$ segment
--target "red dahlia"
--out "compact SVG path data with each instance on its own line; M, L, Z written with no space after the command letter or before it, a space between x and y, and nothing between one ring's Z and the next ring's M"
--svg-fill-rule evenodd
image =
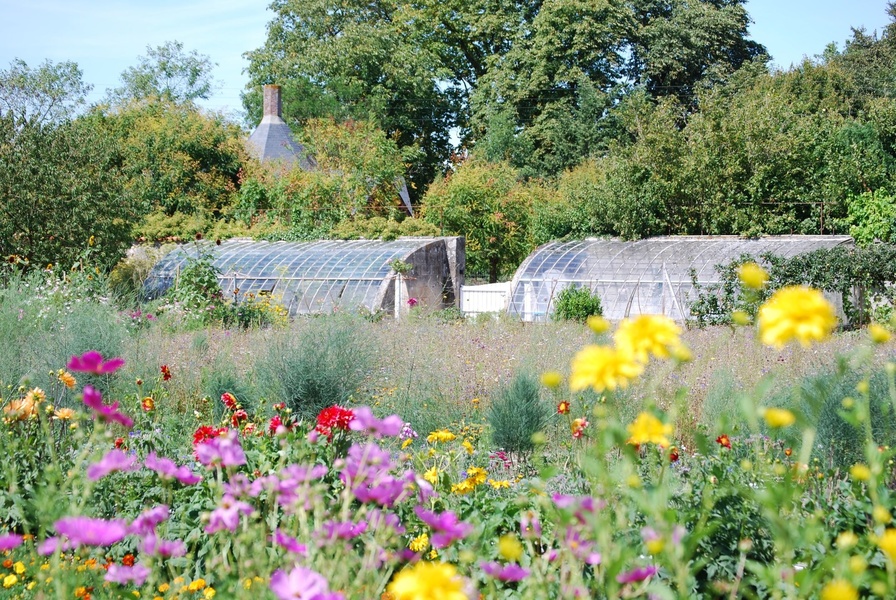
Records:
M331 438L334 429L347 431L349 428L349 423L353 420L354 415L352 410L336 405L324 409L320 412L317 418L316 431L320 434Z

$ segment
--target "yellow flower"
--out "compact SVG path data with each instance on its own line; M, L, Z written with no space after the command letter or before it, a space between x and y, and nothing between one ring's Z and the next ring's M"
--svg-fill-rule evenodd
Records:
M486 482L487 477L487 473L485 469L478 467L470 467L467 471L468 477L473 483L475 485L480 485Z
M875 521L880 524L886 524L892 522L892 515L888 509L880 505L875 505L872 511L872 515Z
M158 591L162 593L166 592L170 589L170 585L168 583L164 583L158 586Z
M511 483L507 480L500 480L488 479L488 483L492 488L496 489L509 488Z
M763 416L768 426L775 429L786 427L792 425L796 419L794 414L790 411L786 409L776 408L768 408L763 411L762 417Z
M3 580L3 588L9 588L16 584L18 580L17 576L13 574L8 574L10 575L5 576Z
M605 390L613 390L619 387L625 388L631 380L643 373L643 365L636 360L632 351L615 349L608 346L588 345L577 353L572 360L569 384L571 391L578 392L590 387L599 393Z
M873 323L868 328L868 332L871 339L875 344L882 344L887 342L891 339L892 335L889 330L879 324Z
M401 446L402 450L406 449L413 442L413 438L408 438L403 442Z
M872 474L870 468L864 464L859 463L854 465L850 469L850 475L858 481L866 481L870 479Z
M627 427L630 437L627 443L638 445L649 443L653 443L665 448L669 446L670 442L667 436L671 435L674 430L673 425L663 423L657 417L650 413L642 412L637 416L636 420Z
M546 387L553 389L559 387L562 381L562 376L559 372L555 371L548 371L541 374L541 383Z
M25 397L26 402L38 403L42 402L46 400L46 395L44 391L40 388L34 388L29 390Z
M645 545L648 551L652 555L656 555L662 552L665 546L665 542L662 537L657 537L646 542Z
M58 378L61 383L63 383L66 388L71 389L75 387L76 383L76 379L68 372L61 369L58 373Z
M431 484L436 485L438 481L440 470L434 466L423 473L423 478Z
M896 529L892 528L888 528L876 541L877 544L891 562L896 563Z
M742 326L747 326L750 322L750 315L746 311L740 310L736 310L732 312L732 320L734 324Z
M856 588L846 580L839 579L832 581L825 585L821 592L821 600L858 600L859 596Z
M650 353L659 358L668 358L675 349L682 345L680 338L681 328L671 319L663 315L641 315L631 319L625 319L620 324L614 336L618 348L628 348L642 364L647 362Z
M55 410L53 415L55 419L62 420L69 420L75 416L75 411L70 408L60 408Z
M408 547L414 552L422 552L428 547L429 543L429 539L428 534L424 533L411 540Z
M468 478L452 486L451 492L460 495L465 495L475 490L476 484L470 479Z
M838 549L847 550L855 546L859 540L857 535L850 531L844 531L839 534L836 539L836 545Z
M750 288L758 290L764 287L770 277L764 269L754 262L749 262L740 266L738 270L738 277L744 285Z
M783 347L788 341L797 340L802 346L807 347L814 341L822 341L828 337L836 326L837 320L833 307L820 291L802 286L790 286L778 290L759 310L758 318L761 343L779 348Z
M439 562L419 562L412 566L407 567L397 574L387 588L387 592L393 595L396 600L467 600L464 581L458 574L456 568L451 564Z
M208 600L210 600L215 597L216 593L215 589L213 587L209 587L205 589L204 593L204 597Z
M509 561L518 561L521 557L523 553L523 546L514 534L505 534L498 540L498 551L501 557Z
M587 325L594 333L599 335L604 333L609 330L611 326L609 322L601 316L597 315L593 315L588 317L586 321Z
M205 580L200 578L191 582L188 587L188 591L194 592L199 591L205 588L207 584Z
M25 565L20 561L18 561L13 565L13 569L16 574L20 575L24 573L26 569Z
M430 433L426 440L430 443L441 442L448 442L452 441L457 438L455 435L446 429L441 429Z
M467 440L464 440L462 444L463 448L464 447L468 454L472 455L474 452L474 448L472 444Z

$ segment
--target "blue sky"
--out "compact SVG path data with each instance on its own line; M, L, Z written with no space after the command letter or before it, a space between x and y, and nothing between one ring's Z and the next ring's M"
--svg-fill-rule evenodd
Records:
M147 45L154 47L172 40L183 42L186 51L195 50L210 57L217 65L213 75L220 83L218 91L204 106L238 115L241 111L240 93L246 84L244 52L263 45L267 24L273 14L267 10L268 0L0 0L0 68L6 69L13 58L20 58L35 67L46 59L54 61L73 60L82 68L86 82L95 85L89 101L102 99L106 90L118 86L121 72L137 63L137 57L146 54ZM835 42L841 47L851 34L851 27L864 27L870 32L882 29L888 22L885 0L748 0L747 8L754 20L751 30L752 38L766 45L776 65L785 68L807 56L819 55L828 43Z

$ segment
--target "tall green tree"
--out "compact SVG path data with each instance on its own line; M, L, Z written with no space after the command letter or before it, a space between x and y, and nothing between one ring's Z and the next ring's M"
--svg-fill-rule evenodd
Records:
M148 46L146 55L138 57L138 64L125 70L121 75L122 86L108 91L109 100L116 104L125 104L131 101L158 98L168 102L180 103L209 98L216 85L212 76L212 71L215 65L208 56L195 51L185 52L183 43L178 41L169 41L155 48Z
M56 123L72 118L86 103L86 96L93 87L83 82L83 74L76 63L69 61L54 63L48 60L36 68L29 67L26 62L20 59L14 59L7 70L0 70L0 115L12 117L16 122L28 121L34 123Z

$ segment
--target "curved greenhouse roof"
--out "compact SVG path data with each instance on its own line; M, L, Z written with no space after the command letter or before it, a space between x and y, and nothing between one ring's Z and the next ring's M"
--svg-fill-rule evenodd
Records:
M226 297L242 298L249 294L269 294L292 314L329 312L341 307L391 311L412 296L424 305L440 307L454 302L455 292L463 282L463 238L401 238L393 241L369 240L330 240L307 242L267 242L248 239L232 239L219 243L204 241L178 247L156 263L144 284L144 292L149 299L161 296L175 283L180 272L200 254L209 256L219 274L218 279ZM413 268L402 280L398 303L395 298L395 274L388 263L398 259L408 262Z
M746 254L757 256L767 253L782 257L790 257L820 249L854 243L850 236L798 236L794 235L747 239L734 236L669 236L630 241L614 239L590 239L568 242L551 242L538 248L520 265L513 278L508 311L526 321L542 320L552 312L554 298L567 286L587 287L600 296L604 316L610 319L619 319L638 314L665 314L681 322L689 317L689 305L693 295L692 269L699 284L717 283L720 279L715 267Z

